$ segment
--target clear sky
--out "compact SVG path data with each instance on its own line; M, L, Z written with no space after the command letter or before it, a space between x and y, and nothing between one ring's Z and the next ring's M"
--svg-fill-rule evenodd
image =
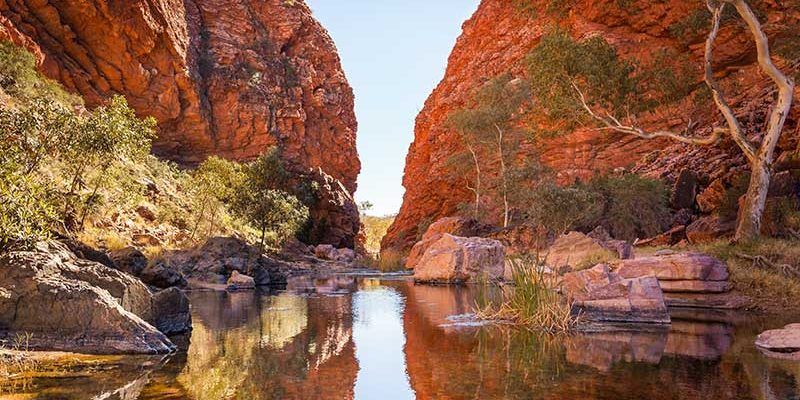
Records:
M413 137L414 121L428 95L443 77L448 56L461 32L461 25L477 8L479 0L306 0L316 16L327 29L336 43L348 79L354 90L356 98L356 114L359 122L358 145L362 168L356 197L358 201L370 200L375 206L369 214L380 215L397 213L403 197L402 177L406 154Z

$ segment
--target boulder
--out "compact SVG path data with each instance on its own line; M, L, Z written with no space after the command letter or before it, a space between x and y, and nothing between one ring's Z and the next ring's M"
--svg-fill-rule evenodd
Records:
M163 242L157 237L151 234L146 233L142 234L136 234L132 235L132 240L136 245L143 246L162 246Z
M725 197L726 189L721 179L716 179L698 195L696 200L700 210L705 213L710 213L717 210L723 204Z
M354 250L344 248L346 249L338 249L334 260L338 262L347 263L351 263L356 259L356 254Z
M482 279L491 280L502 279L504 271L504 246L497 240L473 237L467 238L445 234L429 247L416 266L414 273L414 280L420 282L451 283L460 283Z
M168 338L138 315L153 315L150 293L142 283L129 275L95 262L79 259L62 244L55 242L40 243L33 251L11 252L0 256L0 335L3 339L8 340L19 334L26 333L31 334L31 349L69 351L88 353L117 354L129 353L144 354L170 353L175 347Z
M227 290L231 291L246 290L250 290L255 289L256 286L254 278L240 273L234 270L230 277L227 281Z
M621 252L623 256L631 257L630 250L626 250L626 246L614 243L618 247L604 246L604 242L598 239L591 237L579 232L571 232L558 238L548 250L546 260L547 265L555 270L559 270L563 267L567 266L573 269L581 269L595 265L599 263L619 259Z
M458 217L446 217L438 220L429 226L419 242L412 247L405 265L409 269L414 269L431 245L443 237L444 234L449 234L460 237L470 237L483 236L491 233L492 228L487 225L480 224L477 220Z
M155 211L153 211L151 207L147 205L139 205L135 210L136 214L146 221L151 222L155 221L157 217Z
M192 324L189 299L183 291L175 287L172 287L155 293L152 298L152 312L148 321L160 331L167 335L173 335L187 332L191 330Z
M538 251L543 253L549 244L549 233L547 229L538 225L526 224L520 224L493 232L486 237L500 241L505 247L507 256L523 255Z
M562 282L562 291L573 304L573 313L581 315L585 320L595 322L666 324L670 323L670 319L662 292L657 279L652 276L624 279L611 271L608 265L602 264L590 269L566 274Z
M624 278L632 278L644 276L654 276L663 281L682 281L689 280L712 281L726 281L729 276L727 264L716 258L702 253L678 253L661 256L645 257L622 261L615 272Z
M183 275L179 271L169 268L162 261L157 261L144 268L138 276L144 283L163 289L174 287L183 288L187 286L187 281Z
M119 270L138 277L148 265L148 259L143 253L134 247L127 247L122 249L110 251L108 255L113 262L114 267Z
M325 260L335 260L338 254L337 250L334 246L326 244L322 244L324 245L319 245L315 247L314 253L316 257Z
M770 330L762 333L756 338L755 344L765 355L776 358L800 361L800 324L790 324L781 329Z
M714 215L700 218L691 224L686 228L686 236L691 244L698 244L709 243L719 239L731 236L735 228L736 223L735 219L726 218L722 216Z
M671 199L671 204L674 209L689 209L694 207L695 199L698 193L698 188L699 186L697 174L688 169L683 169L680 173L673 187Z

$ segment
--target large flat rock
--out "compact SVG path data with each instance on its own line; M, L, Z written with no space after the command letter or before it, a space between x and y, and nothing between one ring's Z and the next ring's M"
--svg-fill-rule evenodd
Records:
M697 280L704 281L726 281L729 277L728 267L724 262L710 255L699 253L681 253L662 256L645 257L622 261L615 272L624 278L632 278L644 276L655 276L661 281L668 281L672 280L679 281Z
M762 333L757 337L755 344L763 352L770 357L800 361L800 323L788 325L781 329L770 330Z
M444 283L460 283L482 279L489 280L502 279L504 271L504 246L497 240L473 237L469 238L459 237L445 234L429 247L417 265L414 271L414 279L419 282Z

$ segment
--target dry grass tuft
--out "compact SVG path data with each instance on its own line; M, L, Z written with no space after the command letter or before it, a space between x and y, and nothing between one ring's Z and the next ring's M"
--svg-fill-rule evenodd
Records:
M527 260L517 259L510 261L512 268L513 289L504 301L497 307L493 303L481 304L476 304L478 317L483 319L507 321L534 330L539 330L547 332L567 332L575 329L578 323L578 317L572 314L569 302L557 292L558 285L554 276L545 272L544 264L535 260Z

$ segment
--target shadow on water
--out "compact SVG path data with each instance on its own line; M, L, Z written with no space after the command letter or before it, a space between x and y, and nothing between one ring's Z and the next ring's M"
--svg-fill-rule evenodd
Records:
M71 399L352 399L408 399L645 399L800 399L800 363L765 359L752 345L756 333L790 321L731 313L675 309L672 326L664 330L551 336L495 325L481 325L465 316L472 312L478 293L470 287L417 286L408 280L342 276L327 278L300 277L289 282L285 291L266 293L191 293L194 327L187 351L165 360L142 357L103 358L91 367L76 365L50 365L45 373L35 374L22 385L0 384L0 398Z

